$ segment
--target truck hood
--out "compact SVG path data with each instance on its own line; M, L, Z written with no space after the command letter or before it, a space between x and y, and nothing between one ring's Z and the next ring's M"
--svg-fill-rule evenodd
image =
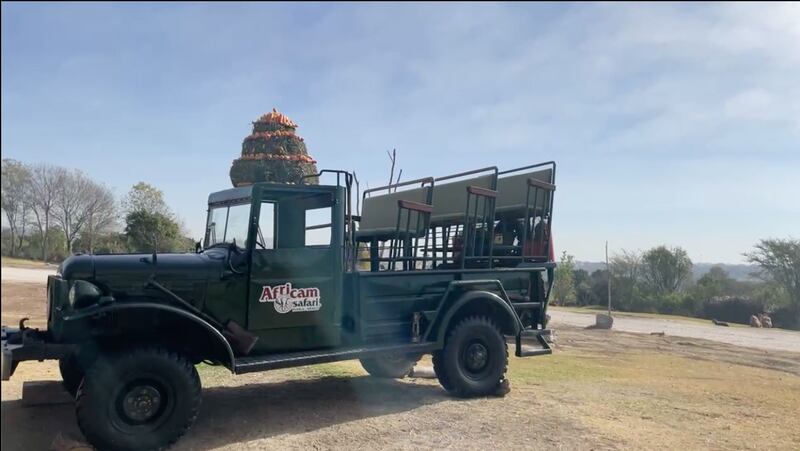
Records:
M136 294L141 292L145 283L153 276L158 281L166 286L184 286L188 284L204 283L213 277L218 280L227 257L226 249L213 249L200 253L173 253L157 254L155 265L153 261L153 254L74 255L65 260L58 269L63 279L70 280L78 279L87 280L105 287L118 294Z

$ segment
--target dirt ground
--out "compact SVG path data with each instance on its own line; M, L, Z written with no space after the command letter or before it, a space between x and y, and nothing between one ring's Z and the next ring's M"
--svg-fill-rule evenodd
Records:
M181 450L298 448L393 449L447 448L462 449L800 449L800 354L740 347L699 339L592 330L557 324L557 346L554 355L522 359L511 358L509 373L512 390L506 397L463 400L451 398L432 379L378 380L368 377L355 361L233 377L224 369L205 366L198 367L205 387L202 410L194 427L173 449ZM29 362L21 364L11 381L2 382L2 433L0 441L3 450L46 450L58 432L80 437L71 403L31 408L20 404L22 381L60 379L55 362ZM22 315L31 317L30 325L43 324L45 290L41 285L2 282L2 323L16 323Z
M3 282L36 283L46 284L47 276L56 272L55 268L33 268L21 266L3 266L0 275Z

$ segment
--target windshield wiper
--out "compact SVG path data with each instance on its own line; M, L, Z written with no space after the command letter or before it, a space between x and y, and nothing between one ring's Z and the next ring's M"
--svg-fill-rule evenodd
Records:
M218 242L202 249L201 252L202 253L203 251L212 249L217 247L224 246L228 246L232 243L222 242Z

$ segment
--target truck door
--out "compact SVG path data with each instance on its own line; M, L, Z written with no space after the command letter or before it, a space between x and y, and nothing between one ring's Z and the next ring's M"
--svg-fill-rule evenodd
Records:
M248 329L260 337L254 352L272 352L336 346L340 344L343 242L343 209L337 200L337 189L333 187L299 187L295 188L268 188L262 193L252 255L248 302Z

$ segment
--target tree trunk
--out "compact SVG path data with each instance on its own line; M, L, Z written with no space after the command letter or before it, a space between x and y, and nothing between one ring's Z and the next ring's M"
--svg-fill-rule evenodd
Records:
M88 230L88 248L89 254L94 254L93 249L94 238L93 221L93 213L89 213Z
M16 240L14 230L14 228L10 228L10 236L11 244L10 255L11 257L15 257L15 248Z
M71 249L72 243L71 245L70 235L68 231L67 232L65 227L65 234L67 253L70 254L71 254Z
M22 221L22 227L21 232L19 235L19 242L18 249L22 250L23 241L25 236L26 228L27 211L27 207L23 206Z
M6 217L9 223L10 241L11 241L10 256L13 257L15 256L15 247L16 241L15 237L16 221L16 208L13 215L10 211L6 211Z
M43 262L47 262L47 248L49 225L49 212L45 212L45 218L44 227L42 239L42 258Z

